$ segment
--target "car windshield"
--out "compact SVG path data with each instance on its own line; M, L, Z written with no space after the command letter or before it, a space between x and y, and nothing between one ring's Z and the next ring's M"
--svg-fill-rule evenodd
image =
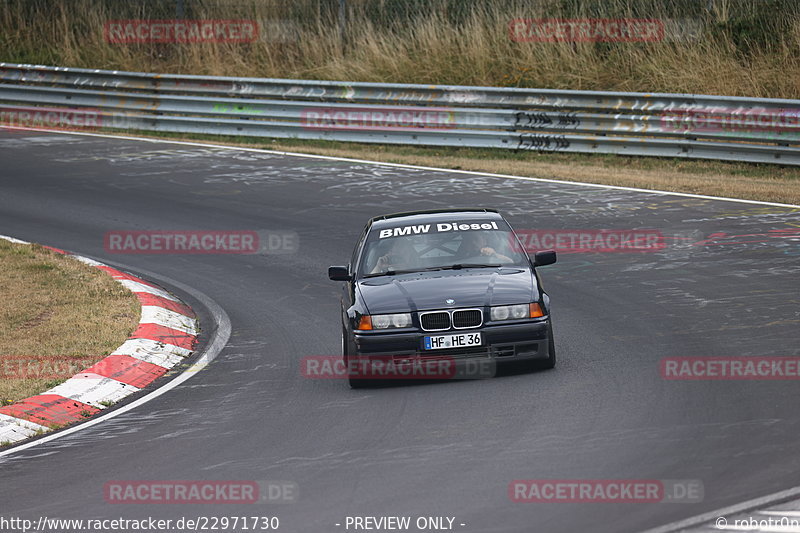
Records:
M518 245L513 233L504 222L480 220L411 225L377 229L373 229L368 236L359 270L361 276L374 276L397 273L456 268L511 266L525 266L529 265L527 257Z

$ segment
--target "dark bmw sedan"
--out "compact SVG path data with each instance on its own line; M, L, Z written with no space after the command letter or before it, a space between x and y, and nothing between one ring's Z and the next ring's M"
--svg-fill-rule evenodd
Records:
M533 368L554 368L556 360L551 323L549 297L543 290L535 267L555 263L555 251L538 251L532 259L527 255L510 226L497 211L489 209L456 209L402 213L375 217L368 222L347 266L329 267L329 279L345 282L342 299L342 351L352 387L366 386L383 377L485 377L492 374L497 363L514 361L527 362Z

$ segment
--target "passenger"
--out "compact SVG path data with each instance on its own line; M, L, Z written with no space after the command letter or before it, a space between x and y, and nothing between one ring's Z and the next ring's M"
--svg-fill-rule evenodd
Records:
M496 251L495 247L491 246L491 242L489 236L484 232L473 232L465 235L459 248L459 256L463 258L485 257L501 263L514 263L511 258Z
M379 257L377 263L370 273L380 273L392 270L405 270L419 268L419 257L413 246L407 239L401 238L397 238L388 253Z

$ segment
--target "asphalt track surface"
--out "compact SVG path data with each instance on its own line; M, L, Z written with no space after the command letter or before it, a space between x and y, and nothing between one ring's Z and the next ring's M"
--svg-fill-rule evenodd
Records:
M800 424L797 381L671 381L660 378L659 360L671 356L800 356L800 246L798 209L692 198L194 146L35 132L0 134L0 232L178 280L212 297L229 315L233 329L229 343L210 366L180 386L115 419L0 459L0 500L4 517L117 518L278 515L282 532L344 531L345 516L449 516L458 531L639 531L795 486L800 470ZM301 357L340 353L339 285L325 277L329 264L345 264L367 218L388 212L457 206L498 207L515 228L603 229L653 228L672 241L660 252L561 254L558 264L540 269L552 301L559 365L554 371L509 374L495 379L351 390L342 380L311 380L299 374ZM280 255L115 255L104 250L104 233L115 230L243 230L289 230L299 234L299 253ZM297 502L278 505L115 505L104 501L103 485L113 480L286 480L300 487ZM700 503L513 503L508 496L508 482L517 479L688 479L702 481L704 496Z

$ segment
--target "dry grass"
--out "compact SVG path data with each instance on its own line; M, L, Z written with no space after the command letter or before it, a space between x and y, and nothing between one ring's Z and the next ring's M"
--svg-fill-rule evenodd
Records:
M103 27L107 20L174 18L174 2L122 2L107 0L71 0L67 2L39 2L20 0L6 3L0 11L0 46L4 60L99 68L214 75L532 87L562 89L615 90L654 92L679 92L767 97L800 98L800 8L790 0L759 1L733 0L659 2L644 0L424 0L347 0L350 11L344 47L337 24L335 2L320 0L267 1L186 0L186 19L255 19L262 25L261 39L255 43L111 44L104 42ZM699 32L657 43L521 43L510 40L507 27L511 19L553 17L657 18L679 21L678 28L699 27Z
M0 404L6 404L44 391L104 357L124 342L138 324L140 305L134 295L102 271L37 245L16 244L0 239L0 379Z

